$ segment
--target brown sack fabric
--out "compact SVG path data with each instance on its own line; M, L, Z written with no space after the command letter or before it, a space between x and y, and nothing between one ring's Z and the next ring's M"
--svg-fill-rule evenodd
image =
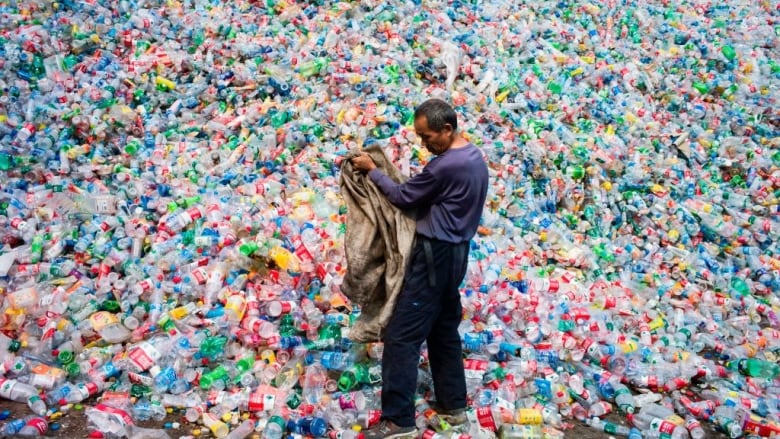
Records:
M401 210L392 205L368 176L353 169L349 159L361 152L352 150L341 164L340 190L347 206L345 244L347 269L341 289L350 300L361 307L361 313L350 332L349 338L356 342L369 342L381 340L383 330L389 320L402 286L406 267L412 248L415 235L416 225L413 213ZM406 178L388 159L377 144L363 149L374 161L378 168L396 182L404 182Z

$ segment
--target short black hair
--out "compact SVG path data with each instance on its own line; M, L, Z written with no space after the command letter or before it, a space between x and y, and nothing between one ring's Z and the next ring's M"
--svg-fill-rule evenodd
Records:
M422 116L426 117L429 128L436 132L441 132L448 123L453 129L453 131L457 131L457 115L453 108L446 102L440 99L433 98L425 101L416 108L414 115L415 120Z

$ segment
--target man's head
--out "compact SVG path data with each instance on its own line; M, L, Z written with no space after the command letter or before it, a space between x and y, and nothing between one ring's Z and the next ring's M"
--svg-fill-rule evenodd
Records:
M449 149L457 136L457 115L452 107L444 101L439 99L431 99L424 102L415 110L414 117L414 126L416 134L420 137L424 147L434 154L441 154Z

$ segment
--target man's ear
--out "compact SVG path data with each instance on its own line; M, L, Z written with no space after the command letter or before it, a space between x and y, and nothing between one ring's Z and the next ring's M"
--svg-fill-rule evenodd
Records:
M442 129L442 132L448 136L450 136L453 134L454 130L451 124L447 123L445 123Z

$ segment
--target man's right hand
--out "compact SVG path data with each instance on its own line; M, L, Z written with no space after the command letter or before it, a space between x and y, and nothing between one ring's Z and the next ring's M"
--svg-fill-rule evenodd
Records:
M374 169L376 169L376 165L370 155L366 153L361 153L361 154L351 159L351 163L356 170L363 172L369 172Z

